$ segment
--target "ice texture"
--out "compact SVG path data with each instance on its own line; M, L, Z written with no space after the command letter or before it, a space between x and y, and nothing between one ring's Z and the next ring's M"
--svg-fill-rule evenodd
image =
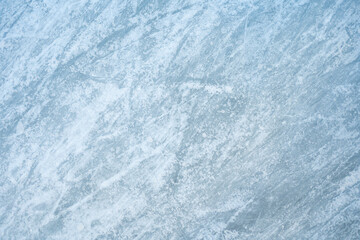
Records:
M0 0L0 239L155 239L254 239L258 240L287 239L360 239L360 0L354 0L127 0L60 0Z

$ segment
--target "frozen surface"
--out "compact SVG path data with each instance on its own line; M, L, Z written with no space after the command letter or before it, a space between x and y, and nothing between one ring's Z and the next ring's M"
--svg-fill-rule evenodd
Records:
M267 0L166 1L162 0L100 1L0 0L0 239L287 239L360 239L360 0Z

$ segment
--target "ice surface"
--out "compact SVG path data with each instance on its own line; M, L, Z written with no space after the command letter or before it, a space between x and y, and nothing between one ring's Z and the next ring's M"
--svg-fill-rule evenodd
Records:
M157 0L118 1L112 0L40 1L0 0L0 239L275 239L360 239L360 0L266 0L169 1Z

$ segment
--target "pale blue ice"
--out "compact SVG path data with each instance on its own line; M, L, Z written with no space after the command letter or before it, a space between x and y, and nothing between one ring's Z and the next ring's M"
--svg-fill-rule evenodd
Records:
M360 0L354 0L131 0L0 0L0 239L87 239L175 239L240 239L259 240L298 239L331 240L360 239Z

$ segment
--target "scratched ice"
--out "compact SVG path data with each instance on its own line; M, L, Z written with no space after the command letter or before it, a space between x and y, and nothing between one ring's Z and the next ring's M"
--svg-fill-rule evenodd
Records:
M0 239L269 239L360 239L360 0L232 0L203 1L195 0L98 0L55 0L0 0Z

